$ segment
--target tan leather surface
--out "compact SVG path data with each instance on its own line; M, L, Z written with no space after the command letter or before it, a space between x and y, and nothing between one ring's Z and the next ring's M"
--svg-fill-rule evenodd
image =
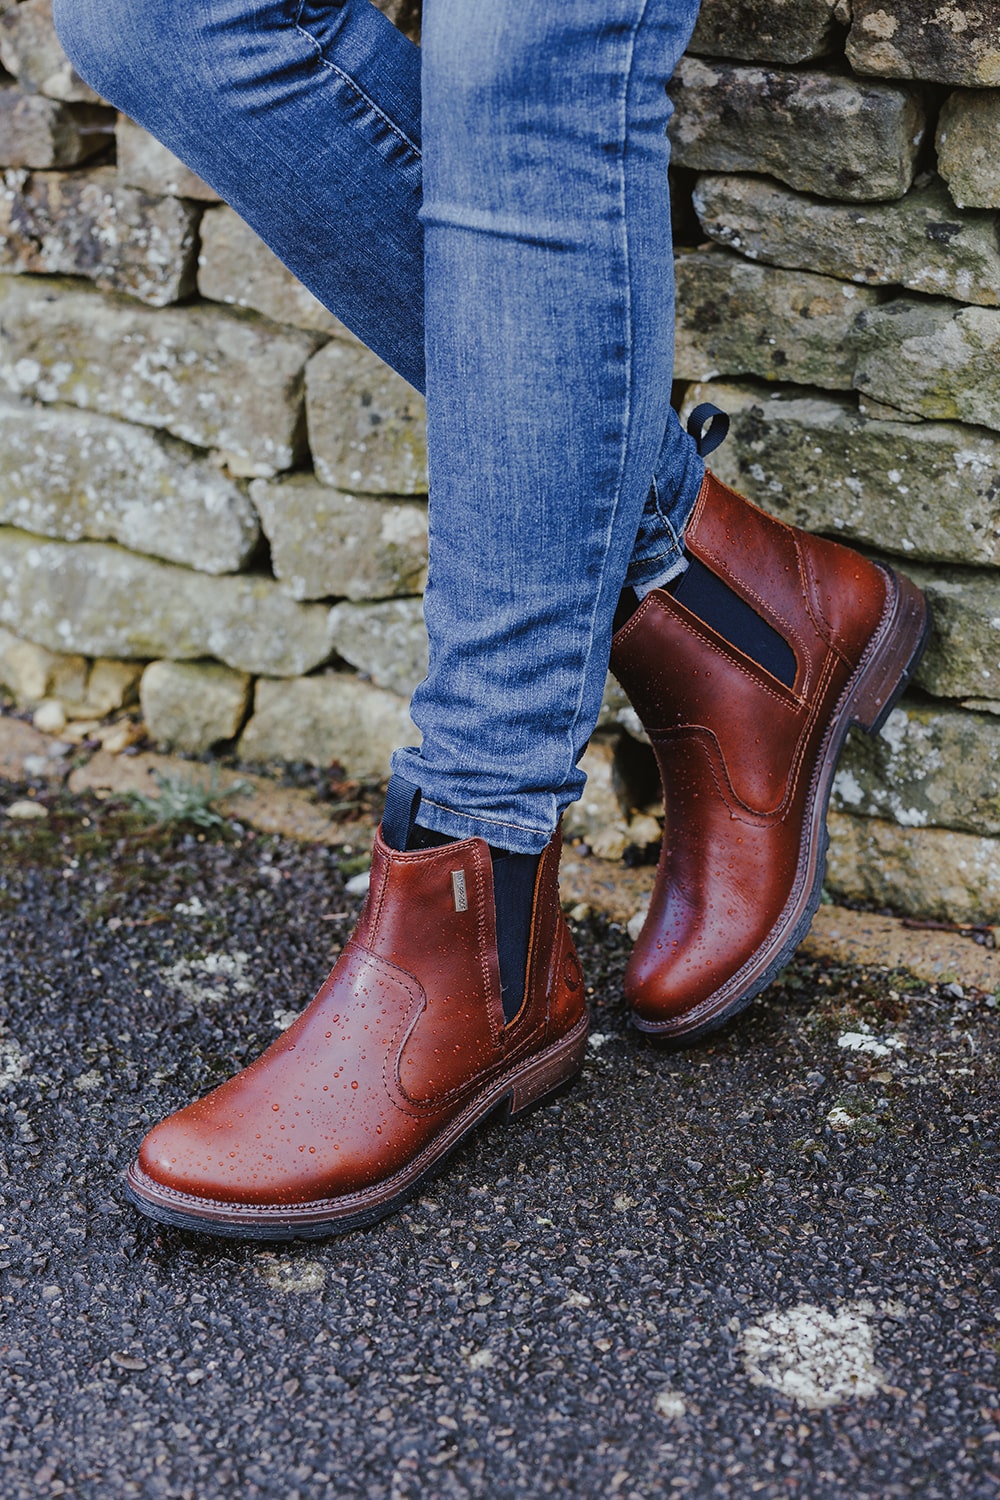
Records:
M257 1061L213 1092L155 1127L141 1146L139 1165L158 1185L200 1198L256 1205L299 1204L351 1194L393 1176L483 1088L517 1062L565 1036L584 1016L584 997L579 968L558 902L559 835L555 835L539 866L526 1001L510 1025L504 1028L495 940L491 857L486 843L477 839L404 854L390 849L376 836L370 891L354 936L312 1003ZM465 873L468 909L457 912L451 872Z
M797 662L796 682L790 690L663 591L653 591L614 638L611 664L650 736L660 767L667 810L664 841L651 907L627 971L626 990L638 1016L652 1022L669 1021L705 1001L754 958L787 904L799 868L810 789L830 719L887 607L887 581L885 572L837 543L814 538L767 515L707 474L684 544L776 628L794 649Z

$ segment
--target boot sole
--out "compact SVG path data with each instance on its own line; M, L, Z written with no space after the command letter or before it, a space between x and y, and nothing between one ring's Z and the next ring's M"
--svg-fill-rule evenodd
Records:
M633 1026L646 1034L691 1045L716 1031L751 1003L787 964L807 934L821 901L829 838L826 821L836 764L851 726L856 726L873 737L879 733L919 663L930 635L930 612L923 594L905 577L884 566L892 590L883 620L837 704L820 749L807 806L798 867L792 892L765 945L724 985L682 1017L658 1024L633 1016Z
M232 1203L201 1198L159 1185L135 1161L126 1173L125 1196L139 1212L158 1223L174 1228L225 1238L275 1242L319 1239L370 1226L401 1208L444 1168L450 1155L490 1116L501 1113L508 1121L550 1101L574 1082L582 1067L589 1027L586 1015L572 1031L554 1045L494 1081L442 1129L407 1166L382 1183L350 1195L278 1207Z

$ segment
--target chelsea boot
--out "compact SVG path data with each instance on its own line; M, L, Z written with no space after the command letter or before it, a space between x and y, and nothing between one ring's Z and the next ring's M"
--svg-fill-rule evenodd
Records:
M827 848L826 813L837 757L851 725L876 734L917 663L928 633L928 606L908 579L836 543L806 533L766 514L707 472L685 536L685 550L735 597L735 610L749 606L791 665L783 681L665 590L650 591L613 639L611 665L648 733L659 763L666 813L663 846L649 911L626 971L625 988L637 1027L663 1037L692 1040L718 1027L759 993L791 957L819 904Z
M153 1128L127 1175L127 1194L138 1210L161 1223L231 1237L280 1241L333 1234L371 1223L401 1206L478 1123L495 1111L514 1116L569 1082L581 1068L588 1028L581 971L558 899L559 834L554 835L540 860L534 892L524 1001L507 1024L502 1007L494 914L493 870L489 845L477 838L402 853L390 847L376 834L369 892L354 934L312 1003L263 1055L235 1077Z

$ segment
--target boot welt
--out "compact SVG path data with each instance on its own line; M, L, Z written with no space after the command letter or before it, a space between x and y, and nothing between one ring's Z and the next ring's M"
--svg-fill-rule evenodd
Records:
M655 1023L633 1016L633 1025L642 1032L688 1045L712 1033L745 1008L777 976L806 936L821 899L829 840L826 819L837 761L850 728L855 725L873 737L878 734L919 663L930 635L930 614L923 595L910 580L887 567L881 567L888 578L888 597L882 620L856 670L849 679L833 713L819 751L807 801L795 880L789 897L767 940L725 984L682 1016Z
M508 1121L549 1100L574 1081L583 1066L589 1023L585 1015L566 1036L505 1074L498 1076L442 1127L441 1131L401 1170L379 1184L342 1197L287 1205L242 1204L195 1197L157 1183L134 1162L126 1173L125 1196L144 1216L171 1227L229 1238L276 1242L328 1237L371 1225L401 1207L441 1170L452 1153L488 1116L502 1111Z

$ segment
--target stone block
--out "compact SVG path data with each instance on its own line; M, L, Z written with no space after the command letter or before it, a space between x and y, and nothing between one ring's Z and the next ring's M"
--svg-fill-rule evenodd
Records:
M189 204L170 198L155 198L120 186L113 166L89 172L29 172L24 169L7 169L0 192L0 271L86 276L100 287L125 292L153 306L164 306L194 291L198 212Z
M8 8L0 21L0 60L7 71L18 79L22 87L57 100L68 102L99 103L101 98L78 76L64 52L56 34L52 17L52 0L22 0Z
M118 176L123 185L154 195L165 195L192 199L207 203L219 203L218 195L171 152L144 129L126 116L118 115L115 129Z
M210 662L154 661L145 668L140 685L140 699L144 721L153 740L170 748L201 753L235 737L243 724L250 698L251 677L247 674Z
M204 457L161 433L72 408L31 406L0 397L0 522L65 541L112 539L138 552L147 553L209 573L233 572L244 565L260 538L255 512L241 488Z
M277 481L255 481L251 486L251 496L269 541L274 572L296 599L343 597L350 599L376 599L422 592L426 578L427 556L427 506L418 502L396 501L344 494L306 476L296 475Z
M1000 573L908 565L907 572L926 594L932 610L933 628L927 651L915 675L916 684L935 696L958 699L995 697L1000 679Z
M68 104L26 92L10 84L0 84L0 163L6 166L45 169L73 167L102 151L111 142L114 116L110 111L97 106Z
M325 766L335 763L351 776L387 776L390 757L396 747L420 742L403 699L349 674L329 672L319 675L278 682L262 679L256 684L253 715L239 741L238 752L242 760L259 763L275 760Z
M956 204L967 207L1000 208L1000 93L992 91L955 91L941 109L936 139L939 169Z
M829 198L862 201L901 197L910 186L927 122L922 101L914 90L815 71L794 72L710 62L688 56L682 60L669 87L676 111L670 126L674 164L703 171L768 173L796 189Z
M52 402L64 402L165 430L198 446L219 450L240 472L268 476L295 463L304 452L303 372L322 336L276 326L249 313L204 306L152 310L125 297L106 294L53 278L0 277L0 383L13 393Z
M790 190L765 177L706 175L698 179L693 201L703 229L713 239L751 259L794 269L804 269L867 284L901 285L910 289L986 306L1000 306L1000 243L994 214L958 212L939 179L914 188L902 199L885 203L858 205L828 202Z
M0 682L14 697L19 708L33 707L45 700L66 697L73 701L82 700L86 692L88 665L86 658L77 654L55 652L0 627Z
M882 306L866 308L858 318L855 333L858 355L854 378L856 388L879 401L926 418L952 419L1000 430L1000 309L960 305L944 300L900 298Z
M979 835L1000 836L1000 718L906 700L890 714L880 736L850 735L835 776L833 802L842 812L887 818L905 827L945 827Z
M798 63L819 57L830 51L836 36L836 0L703 0L689 48L693 54L762 62Z
M333 341L310 360L306 375L308 423L317 476L325 483L348 493L405 495L424 494L428 490L424 398L368 349Z
M91 665L87 681L85 704L88 710L96 717L103 717L128 705L137 699L142 667L134 663L107 659L97 659Z
M73 650L85 655L144 660L163 658L186 660L214 657L239 671L295 677L325 662L331 654L327 608L321 605L295 603L271 578L249 575L213 577L135 554L109 543L48 541L12 528L0 528L0 623L18 635L57 651Z
M784 389L778 393L760 385L713 382L689 389L682 418L701 401L712 401L731 415L731 437L709 460L719 478L783 520L851 542L860 541L906 557L1000 566L1000 441L986 430L946 423L869 420L859 414L852 399Z
M836 899L867 902L905 914L931 917L946 921L995 924L1000 922L1000 840L936 828L905 828L886 820L833 813L829 819L831 837L826 885Z
M730 252L712 250L681 253L676 261L677 311L675 370L678 379L701 380L720 374L745 374L836 389L850 389L855 366L854 327L859 310L878 306L878 292L809 273L757 266Z
M1000 86L1000 27L995 0L974 0L970 3L913 4L913 0L851 0L852 24L847 41L847 55L852 67L859 73L895 78L927 80L978 87Z
M324 307L294 276L235 211L227 206L220 206L205 213L201 223L201 248L198 264L198 284L202 296L222 303L256 310L276 322L332 334L351 342L358 342L344 324Z
M331 636L337 654L376 683L408 700L416 686L426 675L428 663L428 644L421 599L413 598L366 604L345 603L334 606L330 614Z

